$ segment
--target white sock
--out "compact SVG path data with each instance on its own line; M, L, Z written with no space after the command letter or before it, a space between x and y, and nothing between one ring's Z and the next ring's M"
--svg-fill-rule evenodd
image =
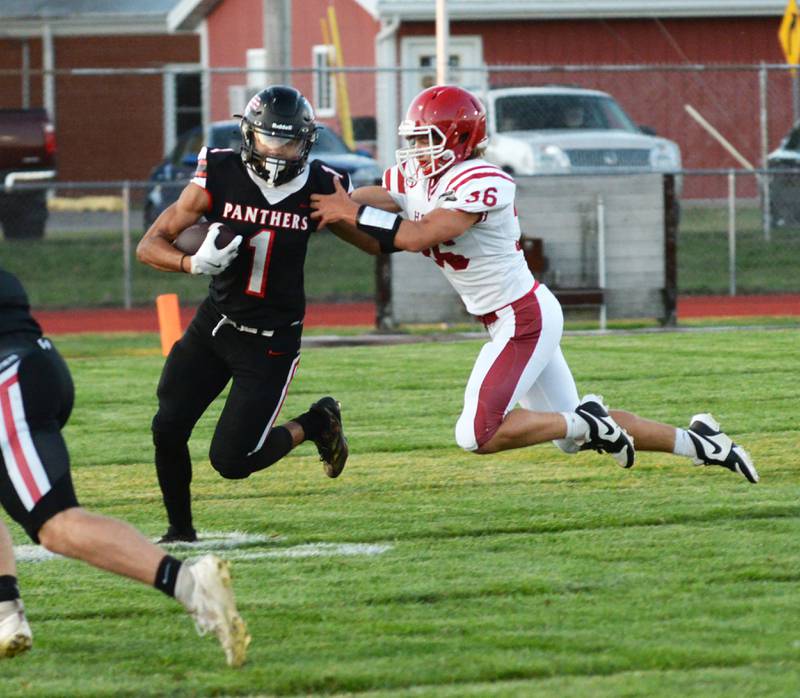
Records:
M686 429L680 428L676 428L675 443L673 451L673 454L693 458L697 458L698 456L693 441L689 436Z
M586 440L589 436L589 426L586 421L575 412L561 412L562 417L566 420L566 431L565 438L575 439L579 444Z
M0 602L0 620L4 620L8 617L18 613L22 610L25 611L20 598L12 600Z
M195 582L194 578L190 570L190 564L184 561L178 572L175 587L175 598L188 610L192 611L193 609L191 605Z

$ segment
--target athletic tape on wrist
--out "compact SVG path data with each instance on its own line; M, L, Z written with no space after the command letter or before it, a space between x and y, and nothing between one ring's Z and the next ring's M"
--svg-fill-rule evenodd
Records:
M399 215L363 204L359 209L356 216L356 227L366 233L378 241L382 253L389 253L399 251L394 244L394 239L402 221Z

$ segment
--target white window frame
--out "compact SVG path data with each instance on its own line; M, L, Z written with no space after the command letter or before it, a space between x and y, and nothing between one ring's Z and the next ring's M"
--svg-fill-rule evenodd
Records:
M334 45L319 44L312 47L312 64L314 68L313 77L313 106L318 117L329 118L336 116L336 81L334 72L323 72L321 68L333 65Z
M175 81L176 76L175 69L186 71L202 73L202 66L198 63L172 63L164 66L165 70L163 74L163 132L164 154L170 153L177 142L176 128L177 124L176 97L177 91ZM199 107L202 124L203 123L205 107L205 96L202 89L202 76L201 79L201 103Z

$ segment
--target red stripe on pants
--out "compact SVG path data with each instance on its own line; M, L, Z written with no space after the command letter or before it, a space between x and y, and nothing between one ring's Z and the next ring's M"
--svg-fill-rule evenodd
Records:
M485 376L479 391L478 402L474 423L475 438L479 447L490 441L501 425L510 402L522 375L536 348L542 329L541 310L536 296L532 293L510 304L515 316L515 332L500 353Z
M28 462L21 445L12 412L9 392L11 387L18 384L18 377L16 374L0 385L0 407L10 447L25 485L29 492L35 506L42 496L29 467Z

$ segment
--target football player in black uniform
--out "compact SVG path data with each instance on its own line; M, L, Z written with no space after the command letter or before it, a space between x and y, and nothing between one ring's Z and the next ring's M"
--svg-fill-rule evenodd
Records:
M280 426L274 425L298 366L305 304L304 264L309 238L318 226L309 216L311 194L334 192L334 180L339 178L345 190L351 189L348 178L317 160L308 163L309 152L318 135L312 106L300 92L288 86L271 86L252 97L241 117L242 150L201 148L196 174L175 203L169 206L147 231L137 247L137 259L160 270L211 275L209 293L181 340L175 344L166 361L157 390L159 406L152 424L156 469L170 525L161 542L196 541L190 502L191 462L187 443L197 421L230 380L232 384L210 446L210 463L224 478L244 478L271 465L305 440L314 441L328 477L339 476L349 455L338 402L331 397L321 398L303 414ZM224 223L238 234L224 249L216 249L214 225L195 255L184 255L171 244L178 234L203 216L210 222Z
M0 267L0 501L8 514L25 529L30 538L52 552L87 562L96 567L152 585L181 602L195 620L199 632L213 631L222 643L229 664L239 666L244 660L249 637L235 606L227 563L210 554L191 564L183 564L143 537L137 530L122 521L89 513L79 506L72 484L68 451L61 432L72 410L74 391L69 369L51 342L42 336L41 328L31 315L26 293L16 277ZM32 636L19 593L12 540L7 526L0 520L0 657L12 657L32 647Z

